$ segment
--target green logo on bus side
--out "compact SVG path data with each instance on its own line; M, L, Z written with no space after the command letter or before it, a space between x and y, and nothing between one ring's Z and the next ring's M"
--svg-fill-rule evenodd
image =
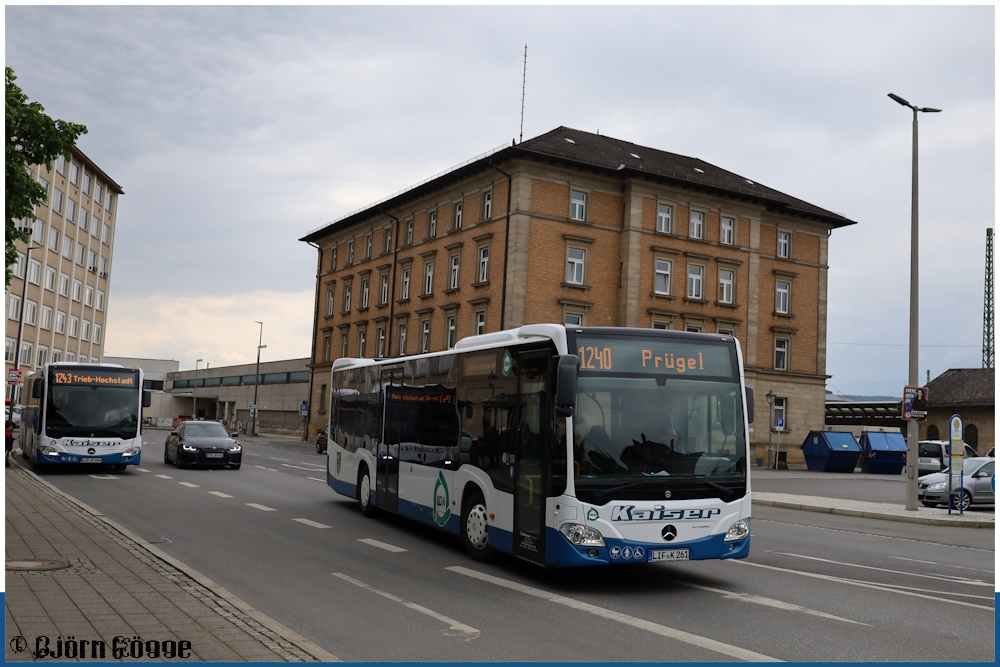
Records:
M505 353L502 362L502 371L504 376L508 376L511 371L513 367L513 363L512 358L509 351L505 351Z
M434 520L439 526L444 527L447 523L450 517L450 495L443 472L439 472L439 477L434 488Z

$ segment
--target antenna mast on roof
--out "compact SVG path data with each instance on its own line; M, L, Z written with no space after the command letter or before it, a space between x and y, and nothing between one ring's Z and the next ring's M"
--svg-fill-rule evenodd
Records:
M525 44L524 55L524 61L522 79L522 95L521 118L519 141L520 144L523 140L524 105L525 96L526 78L527 47L527 44Z

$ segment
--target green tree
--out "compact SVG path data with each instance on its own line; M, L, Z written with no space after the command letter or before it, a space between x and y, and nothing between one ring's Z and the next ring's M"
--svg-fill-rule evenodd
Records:
M88 131L84 125L50 118L38 102L29 102L27 96L15 83L16 77L12 68L6 66L6 163L5 186L6 222L5 245L5 288L9 287L12 275L12 267L17 261L16 242L29 242L31 236L18 230L18 222L22 220L33 221L35 207L47 201L47 192L26 169L30 165L44 165L50 169L53 161L60 153L71 159L68 148L74 145L78 137Z

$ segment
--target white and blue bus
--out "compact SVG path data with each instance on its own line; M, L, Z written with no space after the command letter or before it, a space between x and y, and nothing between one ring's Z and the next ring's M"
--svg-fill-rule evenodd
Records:
M462 339L453 350L389 359L338 359L333 363L328 432L328 484L340 494L356 499L365 516L381 510L402 515L459 536L471 557L482 561L500 551L547 567L557 567L746 557L749 553L751 508L747 425L752 421L753 391L745 386L740 346L733 336L646 329L581 327L539 324Z
M20 428L20 441L24 458L36 466L55 464L98 464L113 465L119 470L140 463L142 408L150 406L150 392L143 390L143 374L141 369L130 369L114 364L92 364L55 361L26 377L24 391L25 401Z

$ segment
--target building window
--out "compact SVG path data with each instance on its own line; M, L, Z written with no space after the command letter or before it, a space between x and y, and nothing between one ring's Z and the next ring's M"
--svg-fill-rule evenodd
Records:
M89 257L87 266L89 271L96 272L98 266L97 253L92 250L89 253Z
M456 342L457 331L456 316L452 315L446 318L446 349L452 349Z
M39 285L41 278L41 263L36 260L30 260L28 264L28 282L32 284Z
M695 333L703 333L703 325L699 324L692 323L688 323L685 327L685 331Z
M89 341L90 335L91 322L85 319L82 323L81 336L81 340L85 341Z
M423 320L421 324L422 328L421 335L421 345L420 352L425 353L429 352L430 340L430 320Z
M13 364L15 359L16 340L11 338L6 338L5 347L5 362Z
M385 356L385 341L386 343L385 328L380 326L377 330L377 357L381 358Z
M49 249L55 252L59 252L59 241L60 235L59 231L54 228L50 227L49 234L49 240L48 245Z
M358 358L365 358L366 344L366 330L359 330L358 335Z
M362 285L361 298L361 302L360 309L364 310L368 308L369 286L369 279L364 279L361 284Z
M56 213L62 215L63 198L64 196L62 191L57 188L53 188L53 193L52 210Z
M83 185L82 189L85 194L90 195L91 193L91 178L90 174L85 173L83 179Z
M704 234L704 213L699 211L690 211L690 218L689 237L695 239L702 239Z
M788 371L788 363L789 341L787 338L775 338L774 357L774 370Z
M23 319L25 324L33 326L36 324L37 306L37 302L30 300L26 300L24 303L24 312Z
M74 280L73 285L72 300L78 302L81 300L82 292L82 282L78 280Z
M72 260L73 246L73 241L67 236L63 236L62 250L62 254L63 258L68 260Z
M336 245L331 249L330 270L333 271L337 269L337 247Z
M111 228L108 224L103 224L102 229L102 243L106 245L110 245L111 232ZM96 224L95 229L96 231Z
M688 269L687 292L687 297L691 299L703 299L703 283L704 267L694 264L689 264Z
M475 334L478 335L486 333L486 311L476 311L474 316L475 320Z
M332 316L334 313L334 289L328 289L327 298L327 316Z
M46 199L48 196L50 184L45 178L39 176L38 181L42 186L45 191Z
M789 314L790 298L790 283L785 281L776 281L776 287L775 308L777 313L785 315Z
M379 302L382 306L388 302L389 290L389 278L388 274L382 274L380 278L380 285Z
M102 327L98 324L94 324L93 331L93 337L92 342L96 344L100 344L101 340L101 335Z
M45 239L45 222L36 219L32 224L32 242L40 245L44 245Z
M735 218L723 216L721 219L720 234L720 243L728 245L733 245L735 236Z
M392 231L390 226L384 230L384 248L383 252L387 253L392 251Z
M454 210L453 229L457 230L462 228L462 222L463 204L460 202L454 205Z
M330 362L331 346L331 339L330 335L324 335L323 346L322 358L323 362Z
M658 204L656 230L662 233L672 233L672 226L673 206L668 204L664 204Z
M728 269L719 269L719 280L718 299L720 303L729 304L733 303L735 271Z
M67 199L66 220L69 222L76 223L77 206L75 201L71 199Z
M663 259L655 259L654 290L656 294L670 295L672 261Z
M666 320L657 318L654 316L651 321L651 328L659 330L669 330L669 322Z
M400 323L398 330L398 353L401 357L406 354L406 343L407 325L404 323Z
M459 285L460 256L456 254L451 257L450 260L449 289L457 289Z
M84 305L89 307L93 306L94 290L93 286L87 285L84 291Z
M406 221L406 246L412 245L413 239L413 219Z
M492 191L483 192L482 199L482 204L481 219L486 220L490 219L492 216Z
M59 154L57 157L55 167L57 173L61 175L65 176L66 172L66 160L65 155Z
M586 221L586 193L575 191L571 191L570 219L577 221Z
M81 207L80 212L78 225L80 229L85 232L89 231L89 212Z
M479 249L478 276L478 283L487 282L489 278L489 254L490 250L488 246L484 246Z
M585 270L586 252L584 249L571 247L567 249L567 261L566 282L570 284L580 285L584 285Z
M52 352L51 359L52 363L57 363L62 361L63 351L60 349L53 349Z
M783 422L783 426L781 430L785 430L789 426L786 419L787 407L787 399L783 397L776 397L774 401L773 412L774 423L771 425L776 431L775 425L779 419Z
M98 290L97 293L96 310L100 311L104 311L104 303L105 295L102 290Z
M351 305L351 301L352 285L348 283L344 287L343 305L342 312L346 313L346 312L350 311Z
M55 332L59 334L65 334L66 314L64 311L56 311L55 318Z
M348 335L346 332L341 334L340 357L341 358L347 357L348 341Z
M365 244L365 259L370 259L372 256L373 240L373 236L370 232L366 237Z
M71 352L67 352L66 355L66 361L69 362L74 362L76 359L75 353ZM81 362L83 359L83 357L81 357Z
M27 366L31 364L32 358L33 344L30 342L22 341L19 363L21 365Z
M564 326L583 326L583 314L575 312L566 312L564 315Z
M70 181L73 185L77 185L79 181L79 176L80 172L79 167L76 163L70 163Z
M44 285L45 289L51 291L55 291L56 275L56 270L52 267L46 267L45 272L45 278Z
M427 295L431 294L433 290L433 286L434 262L427 262L425 265L424 294Z
M400 295L400 300L406 300L409 298L410 278L410 268L408 267L402 270L401 288Z
M781 258L790 258L790 250L791 234L788 232L778 232L777 255Z
M69 291L70 278L67 274L61 273L59 281L59 295L68 297Z
M103 194L103 187L99 182L95 181L94 194L94 203L101 206Z
M73 338L77 338L79 334L79 318L76 316L70 316L69 327L69 331L68 335Z
M15 264L12 268L12 274L13 276L23 280L25 275L25 255L17 252L17 259Z
M428 223L427 234L428 238L434 238L436 234L437 213L436 212L430 212L428 216Z
M348 243L348 260L347 264L350 265L354 263L354 258L355 244L353 240Z
M85 259L87 251L86 247L82 244L78 243L77 245L76 258L76 264L80 266L85 266Z
M20 317L20 311L21 297L12 293L8 294L8 301L7 316L9 320L19 321Z

